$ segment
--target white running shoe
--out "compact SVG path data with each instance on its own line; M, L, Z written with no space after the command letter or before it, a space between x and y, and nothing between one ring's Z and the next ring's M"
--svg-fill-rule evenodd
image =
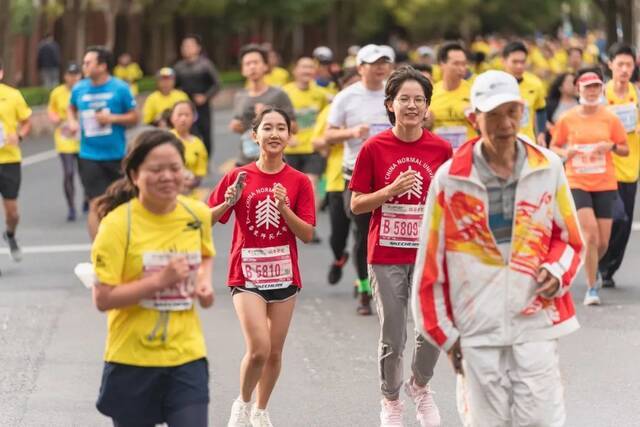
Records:
M598 293L598 289L594 287L587 290L584 300L583 304L586 306L595 305L600 305L601 301Z
M270 420L268 412L266 409L259 409L255 405L252 410L251 415L250 421L252 427L274 427Z
M406 381L404 389L408 396L412 398L416 406L416 418L420 424L421 427L440 427L441 421L439 410L433 398L433 395L428 384L424 387L418 387L410 381Z
M381 401L380 423L380 427L403 427L403 419L404 405L401 400L388 400L384 397Z
M239 396L233 403L231 410L230 418L228 422L227 427L251 427L252 425L250 420L251 410L251 402L244 402Z

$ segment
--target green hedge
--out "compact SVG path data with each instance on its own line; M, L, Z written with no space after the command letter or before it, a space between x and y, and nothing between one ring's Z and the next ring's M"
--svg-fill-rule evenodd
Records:
M24 87L19 89L29 106L47 105L49 94L49 90L43 87ZM227 71L220 73L220 75L223 85L235 85L243 83L244 79L239 71ZM138 83L140 93L150 92L155 90L155 78L152 76L144 76Z

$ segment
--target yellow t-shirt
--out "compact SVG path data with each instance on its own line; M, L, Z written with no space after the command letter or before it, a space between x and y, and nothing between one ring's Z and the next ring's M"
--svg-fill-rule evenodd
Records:
M326 192L341 192L345 190L345 182L342 170L344 146L342 143L331 145L327 160L325 172L326 184ZM328 117L330 110L330 106L328 105L319 113L312 135L311 140L323 137L327 126Z
M430 109L433 113L435 118L433 131L439 136L451 143L454 150L468 140L478 135L464 113L470 109L470 93L471 85L468 81L462 80L458 88L452 91L448 91L444 89L444 83L441 81L435 84L434 86Z
M638 133L638 120L639 116L638 101L638 96L633 84L629 83L627 95L627 99L617 97L613 88L613 81L609 81L606 86L605 94L610 111L617 115L622 122L627 134L627 142L629 149L629 155L624 158L613 153L613 160L616 174L616 178L618 182L632 183L638 180L640 172L640 136Z
M284 68L280 67L274 67L269 74L264 77L264 81L270 86L281 87L287 84L290 80L290 75L288 71Z
M190 135L189 139L182 139L174 129L172 133L177 136L185 148L185 167L197 177L203 177L207 175L208 154L205 146L202 140L198 137L194 135Z
M521 123L521 127L519 132L529 137L532 142L536 142L535 127L535 117L536 111L546 107L544 86L540 79L531 73L525 72L522 81L519 82L520 91L521 95L525 102L525 106Z
M125 66L117 65L114 67L113 74L116 77L125 81L129 83L131 92L135 97L138 93L138 87L136 81L140 80L143 76L143 72L137 63L133 62Z
M298 127L298 131L293 137L297 141L297 145L286 147L285 154L310 154L314 152L312 144L312 134L319 112L328 104L327 91L315 85L310 85L309 89L305 90L300 90L293 82L286 85L282 88L290 98L295 111L296 120Z
M200 257L210 257L215 255L211 234L211 213L204 203L179 196L175 211L165 215L155 215L146 210L137 198L120 206L108 214L101 222L92 249L92 261L99 283L112 286L123 286L143 277L145 270L158 270L158 259L178 253L187 256L195 274ZM181 365L205 357L206 349L199 318L194 306L186 310L165 312L136 305L108 311L108 329L105 353L105 361L145 367L167 367Z
M80 142L77 134L73 135L68 131L66 121L71 92L69 88L65 84L61 84L52 90L49 97L48 110L56 114L62 120L55 130L54 135L55 148L58 153L74 154L79 152Z
M186 101L189 99L186 93L177 89L173 89L167 96L158 90L151 93L145 100L143 108L143 122L146 124L150 124L159 119L164 111L173 107L175 103L182 101Z
M18 145L11 145L7 144L7 136L16 134L20 123L28 119L32 113L22 95L18 90L6 85L0 83L0 164L20 162L22 158L20 149Z
M442 80L442 70L439 64L433 64L432 67L432 78L434 82L438 82Z

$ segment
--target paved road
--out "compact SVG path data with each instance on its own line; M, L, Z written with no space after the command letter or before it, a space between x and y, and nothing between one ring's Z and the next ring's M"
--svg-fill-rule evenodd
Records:
M105 331L105 316L93 308L89 293L71 274L75 263L88 260L88 239L82 222L66 224L60 179L61 173L58 158L43 155L32 159L24 169L21 199L22 221L18 236L26 251L23 263L13 264L5 252L0 252L0 382L0 426L108 426L110 421L99 414L94 406L100 379ZM330 252L326 244L301 248L301 259L304 284L285 351L283 372L271 403L272 420L277 427L330 426L376 426L379 410L376 367L377 318L355 316L352 295L353 270L349 268L341 284L332 288L325 281ZM635 232L624 267L618 277L619 289L603 291L604 306L587 310L578 305L579 319L583 327L580 331L562 340L560 349L570 426L640 426L636 400L640 394L640 369L637 362L640 349L640 286L639 282L640 233ZM238 393L238 366L244 348L239 328L224 281L231 229L230 225L215 228L214 237L219 255L216 259L214 278L217 300L215 308L201 312L208 347L211 370L211 417L213 426L225 426L231 402ZM445 426L459 425L455 411L454 378L446 361L442 358L432 382ZM224 131L229 114L222 112L216 115L216 166L236 153L236 140ZM26 140L24 147L27 156L45 152L53 146L45 139ZM318 230L321 237L328 234L328 216L320 214ZM582 300L584 283L581 277L574 292L577 302ZM407 426L416 426L412 406L407 403Z

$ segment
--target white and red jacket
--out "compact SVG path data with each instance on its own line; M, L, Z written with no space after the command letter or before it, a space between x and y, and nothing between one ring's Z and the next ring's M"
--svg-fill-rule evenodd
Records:
M432 343L448 351L459 337L463 346L505 346L525 342L554 339L579 329L569 288L582 263L584 247L573 200L560 158L546 149L523 141L528 156L517 183L513 230L509 260L503 259L488 224L488 194L473 164L473 147L480 139L474 139L465 144L437 171L429 191L421 232L422 236L414 276L412 306L417 329ZM562 283L554 298L546 299L536 295L537 284L535 278L540 267L544 267Z

